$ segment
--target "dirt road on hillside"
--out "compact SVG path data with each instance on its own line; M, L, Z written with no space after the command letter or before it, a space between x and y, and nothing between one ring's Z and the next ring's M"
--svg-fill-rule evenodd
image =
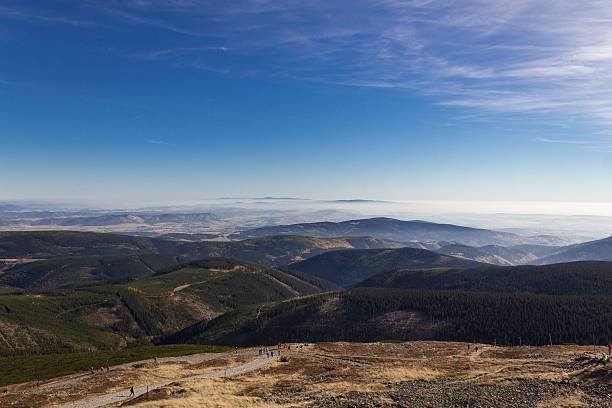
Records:
M238 354L242 356L254 357L249 361L240 365L219 369L208 373L188 376L181 376L144 386L134 387L134 396L131 396L129 388L107 394L59 405L58 408L96 408L111 404L116 404L139 396L151 391L179 381L183 382L188 381L212 378L233 377L253 371L273 361L275 359L258 356L253 352L243 352ZM193 362L197 361L197 357L190 360L189 357L183 359L188 362Z
M111 367L107 370L99 370L92 372L84 372L55 379L36 386L19 386L7 394L0 395L0 406L15 407L49 406L58 407L99 407L111 404L118 404L139 396L147 392L166 386L171 383L212 378L235 377L272 363L275 359L258 356L256 351L248 351L217 353L209 353L186 356L159 358L155 361L151 359L123 364ZM130 386L134 387L134 396L130 396Z

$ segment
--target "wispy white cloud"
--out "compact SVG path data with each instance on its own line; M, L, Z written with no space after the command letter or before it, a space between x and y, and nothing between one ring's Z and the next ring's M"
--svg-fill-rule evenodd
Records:
M130 52L124 52L124 56L147 60L168 59L175 58L183 56L212 51L225 52L229 50L225 47L219 46L203 46L201 47L180 47L160 49L142 51L141 50Z
M83 7L99 16L98 21L166 31L175 37L160 47L140 43L142 48L126 50L124 55L149 60L175 60L179 64L233 74L266 75L350 86L409 89L429 96L441 105L472 111L544 116L561 121L587 121L605 128L612 128L612 9L608 0L558 0L552 1L530 0L375 0L300 1L252 0L86 0ZM40 14L0 8L0 16L12 13L14 18L37 18ZM234 57L251 58L252 63L235 64ZM71 21L71 16L54 16L59 21ZM209 53L218 53L213 61Z
M55 14L55 13L37 11L29 9L13 7L9 7L0 5L0 19L10 19L34 22L40 23L68 25L80 28L88 28L101 27L100 23L93 21L75 17Z
M595 142L588 140L579 140L557 139L553 139L541 137L537 137L534 141L545 143L566 144L583 145L587 145L592 144Z
M171 146L175 146L175 144L167 142L162 140L156 139L149 139L151 140L147 140L147 143L156 145Z
M612 145L610 145L610 142L605 139L598 140L584 139L558 139L542 137L537 137L533 140L536 142L549 144L570 145L575 146L588 151L600 153L612 153Z

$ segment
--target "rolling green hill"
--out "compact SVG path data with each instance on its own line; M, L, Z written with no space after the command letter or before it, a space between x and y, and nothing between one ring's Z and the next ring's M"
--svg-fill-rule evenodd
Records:
M48 232L26 232L0 233L0 258L49 258L2 268L0 276L0 285L14 286L32 291L119 282L160 273L185 262L214 257L227 257L268 266L278 266L301 260L335 249L360 248L401 247L398 243L385 240L363 237L321 239L312 237L286 236L265 237L236 242L181 242L157 239L108 234L56 231Z
M554 343L606 344L612 329L612 297L582 296L557 296L524 294L478 293L459 291L437 291L370 288L358 288L344 292L319 295L238 309L208 322L201 322L165 338L162 342L243 345L274 344L279 341L296 342L340 341L423 340L476 341L503 344L525 344L540 345Z
M228 252L226 256L264 265L275 266L285 265L312 257L329 251L343 249L401 248L405 245L392 241L367 237L321 238L288 235L269 236L228 243Z
M21 264L15 266L0 277L0 284L17 287L27 290L43 291L52 289L76 287L107 283L124 282L141 277L150 276L160 272L174 268L180 265L181 260L178 256L149 254L135 255L83 256L79 257L57 258Z
M219 241L206 241L192 242L102 233L65 231L0 231L0 258L25 258L44 259L57 257L96 256L140 254L164 254L188 257L193 259L218 256L253 258L242 260L253 261L268 265L284 265L328 250L337 249L399 248L404 245L389 240L366 237L320 238L297 236L269 236L246 240L225 242Z
M126 337L134 338L139 330L128 310L117 296L104 293L97 294L92 292L70 291L41 295L14 295L0 296L0 333L2 337L0 344L0 355L34 354L57 353L121 347L126 345Z
M170 272L138 279L124 284L104 285L51 291L46 293L0 296L0 333L3 339L0 343L0 355L63 352L118 348L133 344L149 344L155 337L169 334L203 320L208 320L237 307L289 299L293 297L317 293L328 290L330 284L314 279L305 280L286 272L224 258L218 258L186 264Z
M312 282L308 282L286 272L224 258L218 258L188 263L171 272L141 279L122 285L114 285L109 288L128 288L133 291L151 298L167 298L175 296L185 297L197 300L207 305L217 312L224 312L240 306L286 299L297 296L319 293L324 289Z
M482 265L474 261L457 258L422 249L410 248L400 248L398 249L345 250L331 251L288 266L289 270L310 274L327 280L344 287L350 287L373 275L387 270L399 268L451 268L472 267Z
M504 267L486 266L470 269L417 270L403 269L382 272L367 279L356 286L414 289L456 289L483 292L526 292L539 294L560 295L587 295L612 296L612 262L574 262L572 263L547 265L543 266L524 266Z
M157 253L169 251L175 246L172 242L161 240L154 240L149 238L87 232L57 231L6 231L0 233L0 258L33 258L38 259L51 257L120 255L140 253Z

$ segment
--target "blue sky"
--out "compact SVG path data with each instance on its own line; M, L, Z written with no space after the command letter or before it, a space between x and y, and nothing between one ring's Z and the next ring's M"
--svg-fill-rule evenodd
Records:
M294 196L318 198L365 198L409 200L612 201L612 8L604 1L478 1L426 0L276 1L120 0L46 1L0 0L0 199L41 199L125 204L190 200L223 196Z

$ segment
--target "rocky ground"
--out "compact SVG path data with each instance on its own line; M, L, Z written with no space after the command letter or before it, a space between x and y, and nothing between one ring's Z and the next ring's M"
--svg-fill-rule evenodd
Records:
M612 407L612 362L607 366L596 365L596 357L604 348L571 346L535 347L497 347L460 343L436 342L410 342L406 343L328 343L281 350L281 358L237 377L177 381L153 391L115 405L142 407L315 407L329 408L350 407L536 407L541 408L564 407ZM181 378L183 369L193 373L196 366L169 364L165 369L163 363L155 371L156 376ZM133 382L138 375L133 369L125 371L123 383L121 371L115 372L109 391ZM221 355L217 362L205 361L206 369L239 363ZM57 403L50 397L39 397L35 401L41 406ZM0 397L0 406L10 406L10 400ZM27 406L29 400L21 398L18 405ZM104 386L98 382L94 390L99 393ZM69 389L63 389L62 395L72 395Z
M271 388L259 393L261 397L284 406L303 400L303 406L324 407L562 407L612 407L612 367L599 367L594 364L596 358L592 348L565 346L541 348L507 348L471 345L469 352L465 343L412 342L400 344L352 344L340 343L319 345L314 351L303 355L294 355L285 366L275 366L266 370L272 376L275 372L278 379Z

